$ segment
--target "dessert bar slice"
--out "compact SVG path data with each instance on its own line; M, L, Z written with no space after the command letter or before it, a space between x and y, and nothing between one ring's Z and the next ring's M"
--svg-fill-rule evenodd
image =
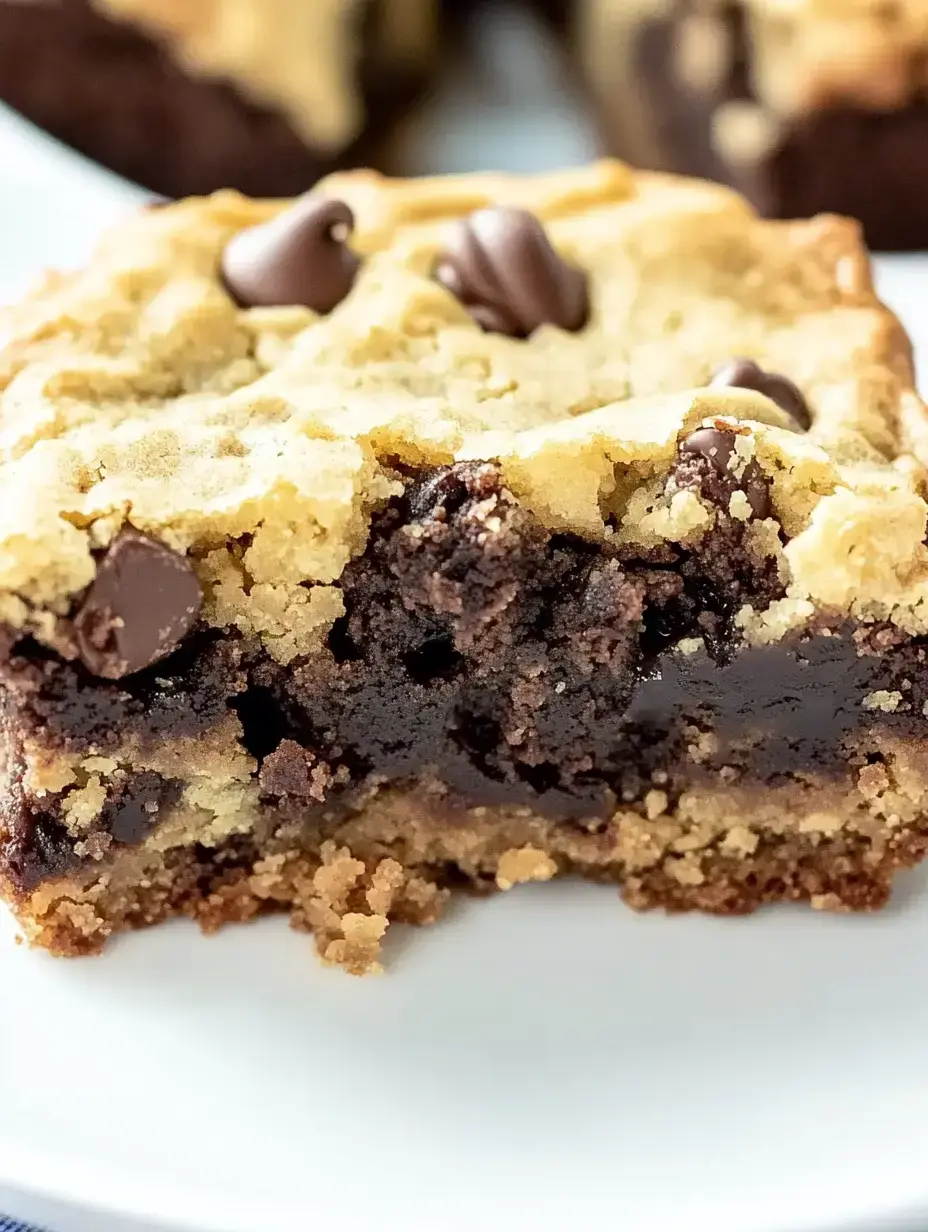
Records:
M438 39L437 0L39 0L0 0L0 98L58 137L121 174L167 196L180 196L231 185L259 195L301 192L329 169L371 161L394 120L405 112L434 71Z
M575 0L569 9L579 58L597 96L605 125L618 152L641 163L724 180L747 194L764 213L797 218L832 209L863 220L870 245L879 248L920 248L928 245L928 177L921 154L928 140L928 6L924 0L641 0Z
M298 202L258 203L229 192L140 214L106 239L86 272L54 278L6 317L0 364L0 598L3 749L0 886L29 939L60 955L96 952L114 932L185 913L209 928L279 909L314 934L323 957L358 972L374 968L388 921L431 922L454 886L485 890L572 872L616 884L632 906L737 913L780 899L840 910L880 907L896 870L921 858L928 840L928 557L924 492L925 408L914 392L910 346L899 324L875 297L856 224L829 216L798 223L764 222L731 190L606 163L547 176L388 181L366 171L335 176Z

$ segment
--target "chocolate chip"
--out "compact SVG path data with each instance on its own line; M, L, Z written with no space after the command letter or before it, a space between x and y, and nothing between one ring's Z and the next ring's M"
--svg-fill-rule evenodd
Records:
M766 396L794 419L801 429L806 430L811 426L811 416L807 401L798 387L788 378L780 374L767 372L751 359L737 356L715 371L709 384L713 387L735 387L756 391Z
M740 476L728 467L735 449L735 432L716 428L705 427L696 430L681 443L680 450L682 455L704 460L712 465L707 474L704 467L700 486L705 495L715 503L727 509L732 495L737 489L744 493L756 518L766 518L770 513L769 482L755 460L748 461Z
M197 576L188 560L160 542L129 528L119 534L97 565L96 576L85 595L73 622L81 660L94 675L117 680L147 667L171 653L195 623L203 600Z
M324 315L330 312L349 294L360 266L359 257L348 247L347 240L354 227L354 215L347 204L309 193L269 223L240 232L227 244L222 260L222 272L228 292L243 307L301 305Z
M494 207L477 211L458 224L435 269L435 278L462 302L482 329L519 338L529 337L541 324L549 323L571 332L581 329L589 317L587 278L583 272L565 263L552 246L539 220L527 211L506 207Z

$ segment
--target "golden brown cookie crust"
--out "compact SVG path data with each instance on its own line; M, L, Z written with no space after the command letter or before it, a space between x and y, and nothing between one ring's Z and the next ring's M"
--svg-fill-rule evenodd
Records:
M340 611L337 582L344 565L364 549L370 516L397 488L390 465L429 466L461 458L498 458L512 491L542 522L596 539L612 533L638 542L685 541L702 531L711 515L690 493L669 504L656 496L684 434L702 422L724 419L747 424L740 448L771 477L774 521L784 528L792 597L925 630L928 581L920 458L927 456L924 408L914 391L910 347L899 324L877 300L855 224L831 217L789 224L760 221L738 195L719 187L604 164L535 178L486 176L396 182L365 172L335 175L317 191L349 202L358 222L351 242L364 260L352 293L326 318L299 307L240 309L222 287L218 260L229 238L287 208L226 193L138 215L106 238L87 272L55 278L5 318L7 342L1 353L3 479L11 498L0 512L0 613L52 644L56 622L92 578L93 557L126 521L192 556L208 593L208 620L258 634L281 659L311 650ZM484 333L431 273L449 224L475 208L501 202L530 208L542 219L558 251L590 276L591 319L578 334L543 326L527 341ZM799 383L813 410L812 430L798 434L770 400L749 391L706 388L712 369L734 353L748 354ZM861 564L856 544L874 544Z
M591 832L552 823L528 810L482 809L452 817L442 799L422 792L389 792L329 836L289 842L286 834L257 848L246 836L122 852L100 872L44 885L18 906L24 934L30 941L63 956L97 953L116 931L156 924L177 915L190 916L207 932L273 912L287 912L294 927L312 933L320 958L357 975L380 972L390 923L431 924L441 916L449 895L446 870L455 868L455 882L482 894L571 873L617 886L630 907L740 915L772 902L803 902L820 911L878 910L887 901L895 872L918 863L928 849L928 835L921 821L928 797L923 756L900 745L896 779L890 781L881 767L864 767L837 783L811 782L774 790L717 788L690 794L673 807L664 793L655 790L639 808L620 810L606 829Z

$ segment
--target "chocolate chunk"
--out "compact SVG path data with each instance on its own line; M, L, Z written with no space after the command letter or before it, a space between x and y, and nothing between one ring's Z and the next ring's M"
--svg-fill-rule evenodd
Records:
M710 382L712 387L735 387L756 391L766 396L790 416L802 430L807 430L811 424L811 416L805 397L793 382L781 374L767 372L751 359L737 356L716 370Z
M354 227L354 215L347 204L309 193L269 223L243 231L228 243L222 259L222 272L228 292L243 307L301 305L323 314L331 312L350 292L361 262L346 242Z
M552 246L539 220L527 211L506 207L495 207L477 211L459 223L435 268L435 278L460 300L483 329L519 338L529 337L541 324L550 323L570 332L581 330L590 315L586 274L564 262Z
M732 495L737 489L744 493L756 518L766 518L770 513L769 482L755 460L748 461L739 475L728 466L734 452L735 433L724 429L705 427L696 430L682 442L680 449L683 456L705 461L711 464L707 473L704 467L700 485L704 494L715 503L727 509Z
M468 500L477 501L485 499L498 490L498 474L491 464L470 461L457 463L450 467L442 467L411 488L409 494L410 513L415 520L435 515L440 509L446 519L454 516Z
M38 812L12 797L2 803L4 837L0 842L0 863L3 863L17 890L28 893L41 883L43 879L63 875L75 863L73 840L61 820L50 810Z
M104 853L114 841L122 845L137 845L145 839L160 819L159 812L173 806L180 799L183 783L146 770L108 785L109 795L99 816L88 831L81 833L79 845L75 835L70 833L61 818L61 798L44 797L38 810L20 790L10 793L0 806L0 863L4 862L18 890L28 892L45 880L66 874L84 859L93 862L92 852ZM82 856L75 849L76 845L84 847Z
M203 600L197 576L188 560L160 542L128 528L118 535L98 564L96 576L85 595L73 622L80 656L86 667L97 676L118 680L151 665L171 653L195 624Z
M116 842L126 845L137 845L144 841L160 819L158 813L172 806L181 795L181 784L153 772L145 771L134 776L106 804L100 816L99 823L104 832L108 832Z

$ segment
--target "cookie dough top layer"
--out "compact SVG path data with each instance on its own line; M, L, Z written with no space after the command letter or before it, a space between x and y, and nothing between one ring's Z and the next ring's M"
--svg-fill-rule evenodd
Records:
M830 217L795 224L762 221L729 189L602 164L535 178L486 176L394 182L365 171L330 177L317 192L349 204L357 219L344 297L325 316L300 306L240 307L227 292L220 267L230 242L294 208L227 193L140 213L106 238L87 271L54 277L5 318L0 364L0 618L61 648L63 626L99 570L99 553L129 526L189 556L205 591L205 619L256 634L282 659L310 650L341 610L338 575L365 546L371 512L400 488L397 468L443 465L462 458L499 459L512 492L547 526L626 544L697 543L716 515L697 495L672 483L681 444L699 425L728 421L735 475L758 465L770 486L768 517L742 490L733 491L729 513L751 523L759 551L776 556L792 580L790 611L775 620L793 624L816 604L895 620L928 631L928 564L920 456L928 457L924 407L915 395L908 342L896 320L876 301L855 224ZM460 250L460 219L499 204L531 210L564 263L583 276L588 304L567 329L544 323L525 339L479 328L448 271L448 252ZM708 385L715 368L741 355L797 382L812 412L809 431L762 393ZM474 257L485 278L521 291L510 249Z
M259 103L282 108L302 136L314 146L338 150L359 134L363 121L357 78L363 26L372 8L371 0L94 0L113 16L139 22L167 41L192 71L231 80ZM434 43L435 0L377 0L375 11L375 52L394 62L420 59Z

